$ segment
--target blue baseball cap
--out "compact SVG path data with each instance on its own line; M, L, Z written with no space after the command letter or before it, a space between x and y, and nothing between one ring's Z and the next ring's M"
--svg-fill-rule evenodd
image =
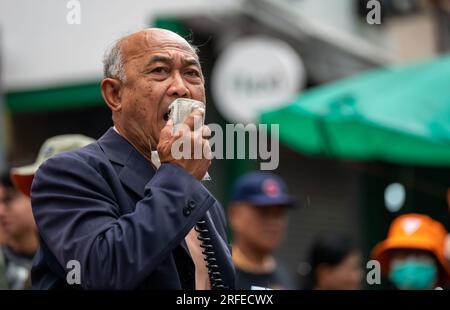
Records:
M258 206L264 206L281 205L289 207L295 207L297 203L296 199L288 194L287 187L284 181L278 176L270 172L256 171L244 175L239 178L234 185L231 197L232 202L246 202Z

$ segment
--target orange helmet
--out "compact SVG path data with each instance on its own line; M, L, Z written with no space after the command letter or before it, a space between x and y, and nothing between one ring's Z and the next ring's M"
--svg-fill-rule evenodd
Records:
M434 256L439 266L439 284L446 284L450 279L450 266L444 255L444 242L447 234L446 230L442 224L425 215L417 214L406 214L398 217L393 221L390 227L387 239L379 243L373 250L372 257L380 262L381 268L383 273L387 274L389 270L390 252L397 249L404 249L423 250L428 252Z

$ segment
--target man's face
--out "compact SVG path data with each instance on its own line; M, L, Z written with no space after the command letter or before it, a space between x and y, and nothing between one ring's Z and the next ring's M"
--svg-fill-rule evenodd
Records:
M0 183L0 211L4 209L6 207L5 205L7 201L6 192L6 190L4 186ZM2 225L0 224L1 240L2 244L4 240L4 233Z
M8 236L16 238L25 233L35 230L36 226L32 212L30 199L26 196L14 190L6 188L0 185L0 225L4 233Z
M233 206L234 209L231 216L231 224L236 235L242 241L258 249L263 252L269 253L275 250L282 241L286 227L287 221L285 211L286 207L277 205L271 206L256 206L249 204L241 204Z
M361 267L361 254L357 251L350 252L351 253L335 266L323 265L324 264L318 266L318 270L316 271L317 281L321 289L334 290L357 290L361 289L363 275L363 271Z
M119 116L116 120L126 135L136 142L144 140L147 146L150 141L154 150L159 140L159 135L168 118L168 108L171 102L178 98L183 97L205 102L204 80L196 53L184 39L174 33L158 29L149 29L127 37L121 43L121 49L126 77L121 90L121 101L122 109Z

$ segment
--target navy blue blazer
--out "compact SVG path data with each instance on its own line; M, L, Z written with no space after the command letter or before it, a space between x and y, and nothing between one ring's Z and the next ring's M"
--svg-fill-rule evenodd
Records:
M234 288L234 268L232 264L230 247L227 241L225 216L222 207L207 189L196 179L182 168L173 164L164 164L156 171L131 144L111 128L97 142L77 150L60 154L46 161L36 173L32 187L32 202L33 212L39 231L41 246L34 260L31 278L34 289L74 288L95 289L195 289L195 267L184 240L187 234L201 218L205 218L224 284L229 288ZM80 263L80 284L70 284L66 281L67 273L75 270L73 265L67 264L74 259Z

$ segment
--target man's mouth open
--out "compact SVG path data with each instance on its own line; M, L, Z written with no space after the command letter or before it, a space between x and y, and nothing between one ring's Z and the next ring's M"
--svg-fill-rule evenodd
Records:
M170 108L165 114L164 112L163 118L166 123L169 119L170 115Z

